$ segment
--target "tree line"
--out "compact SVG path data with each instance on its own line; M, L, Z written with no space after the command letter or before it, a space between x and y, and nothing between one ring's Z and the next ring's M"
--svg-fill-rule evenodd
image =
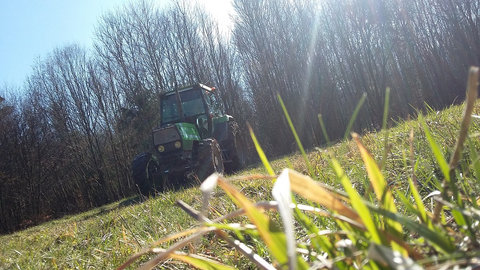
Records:
M438 109L463 100L468 65L480 65L480 5L479 1L391 0L233 0L233 29L226 29L202 8L187 1L177 0L169 8L159 9L147 1L133 3L100 18L96 27L94 46L88 50L74 44L55 49L52 53L35 63L19 94L5 88L6 96L0 99L0 232L8 232L68 213L82 211L138 193L131 177L130 163L136 154L151 148L151 131L159 122L159 94L177 85L198 82L217 87L228 114L234 115L244 131L247 122L251 124L266 152L274 156L294 151L292 138L277 99L277 93L282 97L303 142L309 147L326 144L317 118L321 114L331 139L340 139L359 99L365 93L367 98L354 126L354 130L375 129L381 125L385 88L392 88L390 114L395 117L404 117L427 105Z

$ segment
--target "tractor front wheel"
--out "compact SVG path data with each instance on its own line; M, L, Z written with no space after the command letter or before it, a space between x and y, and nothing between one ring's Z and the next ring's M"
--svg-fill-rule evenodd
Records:
M222 174L224 171L224 167L222 155L220 146L215 139L208 139L204 141L199 147L198 160L198 167L196 170L196 174L200 181L202 182L210 175L215 172Z
M158 164L153 158L151 153L146 152L140 154L135 157L132 163L132 176L135 183L139 190L143 195L147 196L155 191L155 189L163 188L158 186L160 181L156 181L156 178L158 178Z

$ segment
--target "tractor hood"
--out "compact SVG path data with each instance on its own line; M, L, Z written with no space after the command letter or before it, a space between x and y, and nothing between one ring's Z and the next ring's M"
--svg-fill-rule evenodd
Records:
M160 153L165 152L170 152L176 150L185 150L187 151L192 150L193 145L193 141L199 140L201 139L195 125L188 123L183 123L176 123L172 125L165 127L153 130L153 140L155 147Z

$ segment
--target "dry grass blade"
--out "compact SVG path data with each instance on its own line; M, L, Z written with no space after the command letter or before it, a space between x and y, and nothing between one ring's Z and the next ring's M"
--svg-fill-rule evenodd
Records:
M452 174L460 158L464 143L467 136L472 116L473 109L478 95L479 75L479 67L471 67L469 71L469 75L467 85L465 107L461 124L458 138L456 142L454 153L451 158L449 164L449 174ZM447 201L449 194L449 184L445 179L442 184L443 187L442 198ZM434 210L434 222L438 221L442 207L442 203L437 203Z
M249 260L255 263L260 269L269 270L274 270L275 268L261 257L257 254L253 252L254 251L241 242L237 240L232 240L227 233L220 230L215 230L216 235L221 238L225 241L231 246L237 249L241 253L246 256ZM212 223L212 221L207 218L187 204L182 201L177 201L178 205L191 216L200 221L203 221L207 223Z
M212 222L200 212L196 210L192 207L181 200L176 201L177 205L189 215L195 219L202 222Z
M329 217L341 220L350 224L358 228L363 230L365 229L364 225L342 215L338 215L313 206L300 204L294 205L296 204L291 204L290 206L292 209L297 208L302 211L309 212L325 217ZM278 203L274 201L263 201L265 202L260 202L253 204L257 208L267 210L278 210ZM245 210L243 208L214 219L213 221L214 223L219 222L223 220L234 218L245 214Z
M169 258L187 263L193 266L197 267L201 269L218 270L232 270L236 268L225 265L219 262L205 256L200 256L200 255L184 253L184 252L175 251L170 254ZM167 250L160 248L155 248L151 250L154 253L162 253Z
M253 262L261 269L268 270L275 270L275 268L245 245L237 240L233 240L224 232L213 227L207 229L201 226L204 230L187 238L182 241L178 242L166 250L161 249L158 256L143 265L138 269L151 269L167 258L171 258L175 257L174 252L179 249L196 240L207 232L213 231L230 245L234 247L238 250ZM210 220L184 202L178 201L177 203L190 215L198 220L204 221L211 224ZM118 269L124 269L140 256L132 256L131 258ZM149 249L148 252L154 252L160 249ZM139 255L146 254L144 253Z
M274 176L262 174L253 174L249 175L244 175L228 177L229 181L247 181L266 180L273 180L277 178L277 177L275 174Z
M183 240L176 243L169 248L152 259L140 267L138 268L141 270L147 270L151 269L170 256L170 254L179 249L184 247L193 241L194 241L198 239L208 232L215 230L213 229L209 229L211 230L206 230L195 234L188 237Z
M219 236L229 244L229 245L234 247L247 257L248 259L256 264L259 269L268 270L276 270L276 268L272 265L263 259L262 257L255 253L246 245L238 240L232 240L225 232L219 231Z
M180 254L177 252L170 254L170 258L188 263L188 264L200 269L217 270L234 270L235 268L226 265L214 260L207 258L206 257L193 254Z
M200 236L209 232L214 231L214 228L204 227L198 227L189 230L183 231L179 233L167 236L151 244L153 245L150 246L157 246L161 244L162 243L174 240L183 237L190 235L194 235L192 236L198 235ZM158 253L154 251L158 248L145 248L131 256L127 261L117 268L117 270L122 270L129 266L130 265L139 258L144 255L150 253Z
M340 196L325 189L312 179L309 177L287 168L289 177L292 191L307 199L320 204L325 207L331 211L338 213L360 224L364 224L360 218L357 213L343 203Z
M460 158L461 152L463 148L463 145L467 136L472 116L474 105L478 95L479 75L479 67L471 67L469 71L469 75L467 87L466 99L465 104L466 102L465 109L463 115L463 121L462 119L459 135L455 147L454 155L451 158L449 165L451 169L455 168Z

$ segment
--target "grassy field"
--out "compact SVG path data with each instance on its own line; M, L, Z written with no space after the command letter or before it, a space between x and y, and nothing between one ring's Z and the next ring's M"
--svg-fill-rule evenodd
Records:
M176 241L168 241L157 246L154 242L168 235L198 227L199 223L176 205L178 199L198 210L202 205L202 194L197 187L176 191L166 192L143 201L140 197L127 199L77 215L69 216L12 234L0 236L0 269L109 269L118 267L132 255L145 248L156 246L166 249ZM362 143L379 165L388 186L396 199L398 212L415 220L415 211L409 211L408 204L399 203L398 193L410 195L409 179L414 173L420 195L424 198L436 190L440 190L443 179L442 169L431 149L424 129L418 120L398 122L394 128L375 133L364 133L361 137ZM289 167L333 188L344 191L344 187L332 165L332 156L336 159L360 196L366 201L375 202L375 198L366 168L357 144L352 140L337 143L328 148L311 149L307 154L312 172L299 153L277 159L271 162L274 172L278 174L285 168ZM443 111L430 111L425 117L425 122L444 156L450 157L457 139L464 106L453 106ZM256 268L251 261L213 234L208 234L199 240L189 244L181 250L187 253L199 253L237 268ZM457 177L468 179L472 185L468 186L468 194L477 199L478 180L471 180L474 176L471 159L473 149L479 150L480 119L473 117L470 129L470 139L459 165L461 172ZM247 179L232 179L233 185L252 201L270 201L273 182L267 177L246 177ZM217 188L211 201L209 215L213 219L238 209L236 205L223 190ZM276 261L268 247L255 232L241 236L230 230L229 235L243 238L256 253L268 261ZM319 216L309 215L311 221L321 230L349 231L340 224ZM425 246L424 255L418 260L422 266L429 266L428 256L432 254L441 258L441 253ZM261 165L246 170L234 177L267 174ZM420 242L421 237L404 229L403 240L410 244ZM355 258L364 258L354 252L351 256L344 249L342 255L354 262L344 261L346 268L355 266ZM190 268L171 259L163 262L163 267L167 269ZM133 263L130 267L137 267L155 256L154 250ZM433 199L423 199L427 213L434 213ZM300 242L306 233L300 225L296 224L297 238ZM247 224L246 218L238 217L228 221ZM368 242L369 233L355 232L362 235L359 241ZM332 239L336 244L341 240L338 232ZM480 106L476 104L473 114L480 115ZM269 217L274 220L280 219L276 213L270 213ZM299 201L308 202L305 198L297 195ZM370 268L375 269L375 265L367 264Z

